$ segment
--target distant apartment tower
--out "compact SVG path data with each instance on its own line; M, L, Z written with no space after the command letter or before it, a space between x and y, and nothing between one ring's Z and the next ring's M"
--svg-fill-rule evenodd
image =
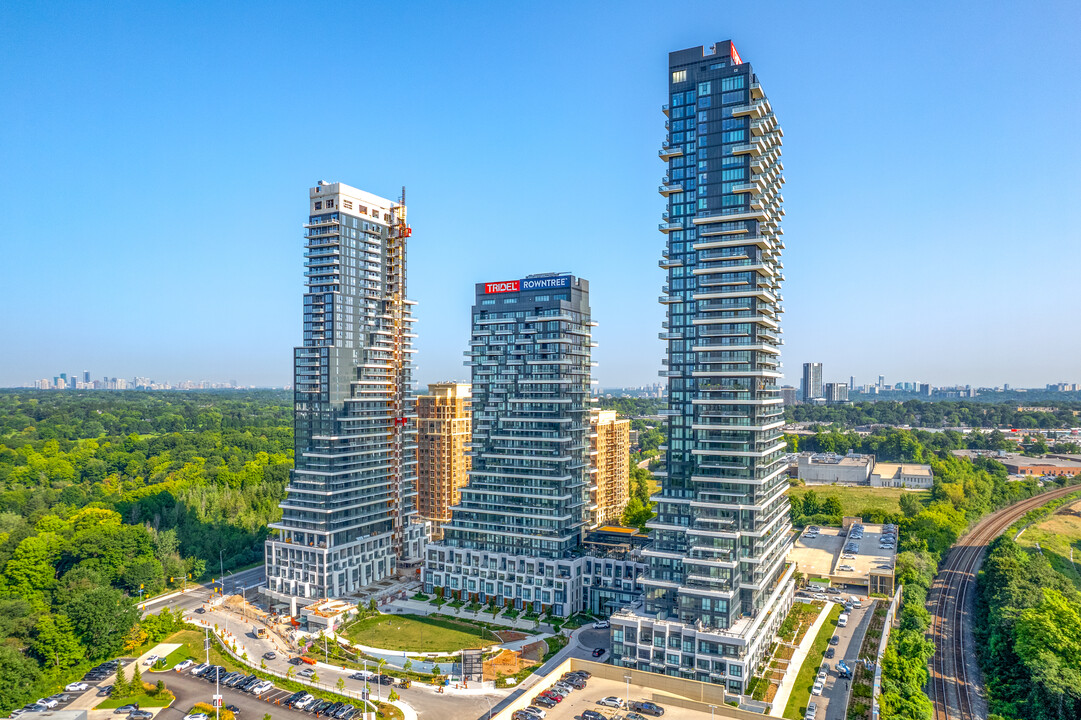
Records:
M788 406L797 404L799 398L797 388L790 386L782 386L780 389L782 399L785 406Z
M879 375L877 379L877 383L876 385L879 390L883 390L885 387L885 379L884 375Z
M839 403L848 402L849 396L849 389L847 384L843 383L825 383L825 398L828 403Z
M592 526L619 522L629 498L630 434L630 420L618 418L616 411L594 410L590 414L592 447L591 452L594 475L591 485Z
M849 384L849 388L850 392L854 392L856 387L855 385L854 376L850 376Z
M430 523L432 540L442 538L442 525L450 519L450 507L458 503L461 488L467 483L471 460L467 453L471 436L470 387L468 383L446 382L429 384L427 393L417 396L418 496L418 514Z
M782 398L776 385L780 376L781 255L782 183L780 159L781 129L756 75L728 40L705 52L701 46L669 54L669 101L663 106L668 136L659 154L668 169L660 190L669 206L660 229L668 238L660 264L669 272L661 302L667 305L667 357L669 442L653 519L648 523L654 544L642 552L648 562L643 608L623 610L612 616L612 662L617 665L725 685L730 692L743 693L793 599L793 566L784 563L790 544Z
M803 377L802 382L803 398L804 402L808 402L813 399L825 397L824 393L823 378L823 367L822 363L813 362L803 364Z
M294 349L294 400L295 466L282 503L283 518L269 527L276 532L265 544L266 592L273 599L296 605L296 599L333 597L353 593L394 573L399 564L422 559L425 525L416 518L416 425L412 395L412 302L406 299L406 239L410 236L405 206L340 183L320 183L310 189L305 258L306 291L303 297L303 344Z

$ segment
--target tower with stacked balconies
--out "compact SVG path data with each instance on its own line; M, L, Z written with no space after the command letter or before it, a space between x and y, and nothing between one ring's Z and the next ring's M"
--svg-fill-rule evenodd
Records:
M783 400L776 384L780 376L782 205L781 129L751 65L743 62L731 41L724 41L705 51L702 46L669 54L669 102L663 106L667 138L659 154L668 171L659 190L668 203L660 229L667 241L660 265L668 275L661 302L668 308L662 336L668 345L664 371L669 391L669 438L651 532L654 544L644 552L648 561L643 605L613 615L613 659L624 666L725 685L730 692L742 693L792 600L792 568L784 562L790 545L783 439Z
M283 518L269 527L276 533L265 543L266 594L274 600L291 602L295 614L296 599L320 599L351 594L395 572L402 563L421 562L426 528L416 517L416 426L412 395L412 301L406 300L406 241L410 234L404 202L394 202L342 184L322 182L310 189L305 258L304 331L302 345L294 349L294 400L295 466L282 504Z

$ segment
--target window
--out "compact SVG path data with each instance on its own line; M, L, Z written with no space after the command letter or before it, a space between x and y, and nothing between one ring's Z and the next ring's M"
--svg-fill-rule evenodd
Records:
M493 305L496 303L495 299L483 299L481 304L484 305Z
M678 83L685 82L687 78L687 70L678 70L672 72L672 83Z
M746 168L736 168L734 169L722 170L722 181L728 181L741 180L745 179Z
M348 210L352 210L353 208L353 204L351 200L343 200L343 204L344 208Z
M727 91L737 90L744 87L744 75L735 75L735 76L724 78L721 83L721 91Z
M710 82L700 82L698 85L698 92L699 96L706 95L710 94L711 91L710 86Z
M329 209L333 208L335 204L333 199L328 199L326 202L326 208Z
M727 92L722 94L722 103L727 104L744 102L745 94L743 91L736 91L732 92Z
M722 142L728 143L731 142L739 142L744 140L746 136L744 130L725 131L722 135Z
M321 210L322 208L322 201L316 201L314 205L314 209L317 210Z

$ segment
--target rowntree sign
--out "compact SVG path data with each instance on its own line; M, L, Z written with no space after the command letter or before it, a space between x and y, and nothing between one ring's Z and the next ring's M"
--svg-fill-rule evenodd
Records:
M519 280L485 283L485 294L566 288L570 287L570 275L551 276L528 278Z

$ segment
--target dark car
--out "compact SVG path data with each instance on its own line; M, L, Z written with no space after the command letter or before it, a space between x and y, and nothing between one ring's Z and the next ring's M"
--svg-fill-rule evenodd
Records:
M340 702L334 702L328 707L324 708L322 714L329 716L333 716L337 712L345 705Z
M106 697L110 695L113 689L113 685L108 685L99 689L96 696L102 697Z
M241 714L240 708L235 705L229 705L224 708L230 711L235 715Z
M324 713L326 709L330 707L334 703L331 701L323 700L314 704L309 709L310 712L316 715L320 715Z
M583 678L587 680L591 678L592 674L588 671L584 670L576 670L569 674L571 675L575 675Z
M580 716L582 720L607 720L606 716L596 711L589 709L582 711L581 716Z
M198 614L205 614L205 609L201 607L197 608L196 608L195 612Z
M839 638L837 635L833 635L828 641L830 645L837 645L839 642Z
M630 709L640 713L658 717L664 715L664 708L652 702L644 701L638 701L630 703Z
M352 715L355 710L354 706L350 704L345 705L334 714L334 717L340 720L345 720Z
M592 652L592 657L599 657L605 654L606 650L603 648L595 648Z
M392 685L395 681L394 677L389 675L384 674L378 676L378 680L379 684L384 685Z
M282 705L290 707L297 701L307 693L304 691L298 691L288 697L283 701L282 700Z
M833 658L835 654L835 650L833 647L829 647L826 651L825 656L828 660Z
M542 695L538 695L537 697L533 698L533 704L538 705L545 708L550 708L554 707L557 703L556 701L546 696Z

